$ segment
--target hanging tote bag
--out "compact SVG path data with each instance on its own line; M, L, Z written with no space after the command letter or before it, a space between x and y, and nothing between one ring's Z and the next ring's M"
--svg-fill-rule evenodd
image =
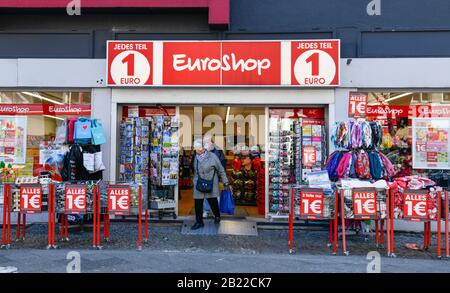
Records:
M94 145L98 145L105 144L106 142L106 138L104 134L104 130L103 129L102 124L99 120L95 119L92 120L91 130L92 138L92 142Z
M222 191L220 199L220 212L223 213L231 215L234 215L234 208L235 210L234 202L231 190L227 189L226 189Z
M65 144L67 141L68 128L67 127L67 120L65 119L62 121L57 121L57 124L55 136L55 143L58 144Z
M68 118L67 121L67 140L69 144L73 144L74 142L75 122L76 123L78 119L79 118Z
M74 141L75 143L82 144L87 144L91 143L92 135L91 130L91 126L92 122L89 118L81 117L75 122Z

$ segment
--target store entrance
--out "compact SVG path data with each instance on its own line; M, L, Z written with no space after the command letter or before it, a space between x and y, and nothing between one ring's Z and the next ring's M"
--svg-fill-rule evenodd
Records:
M223 214L222 217L245 218L264 217L265 211L264 199L265 195L264 149L265 139L265 107L223 106L206 107L192 106L188 107L182 106L179 111L180 117L180 162L179 195L179 215L186 216L195 214L193 194L194 190L193 183L193 164L194 152L192 146L192 141L201 138L206 147L219 158L226 172L231 189L235 205L234 216ZM209 205L205 203L204 217L211 216ZM224 184L220 183L221 190Z
M264 165L266 132L265 130L266 116L264 107L224 106L205 107L197 106L121 105L118 110L120 117L119 129L118 161L119 165L117 177L119 181L133 181L142 183L144 192L149 196L151 216L160 218L182 216L194 216L195 212L193 195L194 191L193 183L194 169L192 164L194 156L193 143L196 139L201 139L208 150L218 156L225 170L231 189L235 205L234 215L221 214L225 218L246 218L265 217L265 169ZM205 204L205 217L210 216L209 205ZM219 189L223 190L223 183L219 182Z

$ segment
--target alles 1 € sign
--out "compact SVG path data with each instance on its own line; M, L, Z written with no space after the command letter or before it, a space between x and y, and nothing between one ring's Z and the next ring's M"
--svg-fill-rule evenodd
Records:
M109 41L107 47L108 85L113 86L131 87L146 86L220 86L273 85L315 87L339 86L339 69L340 47L339 40L308 40L306 41L192 41L170 42L156 41L152 42L140 41Z

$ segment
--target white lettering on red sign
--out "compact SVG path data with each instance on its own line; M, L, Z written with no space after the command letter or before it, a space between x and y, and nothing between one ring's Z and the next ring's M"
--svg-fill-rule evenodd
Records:
M319 218L323 216L323 193L319 192L301 192L301 215L306 217L310 216Z
M349 96L349 102L348 109L349 117L359 118L361 117L365 117L366 115L367 108L368 94L366 93L357 93L351 92Z
M39 186L33 187L29 186L22 186L20 189L20 208L21 212L29 213L33 213L40 212L42 208L42 188Z
M303 148L303 165L308 166L312 166L316 165L317 159L316 147L312 146L306 146L304 147Z
M66 187L65 192L66 201L65 202L65 210L70 213L77 214L85 213L87 208L86 203L87 190L86 187Z
M404 194L404 207L403 211L404 213L404 217L409 218L412 220L417 220L426 219L427 217L428 196L425 194Z
M108 206L109 212L118 215L128 215L130 211L130 188L128 187L110 187L108 190Z
M377 213L376 198L376 193L374 192L359 192L357 191L353 193L353 197L354 213L355 218L367 218L376 217Z

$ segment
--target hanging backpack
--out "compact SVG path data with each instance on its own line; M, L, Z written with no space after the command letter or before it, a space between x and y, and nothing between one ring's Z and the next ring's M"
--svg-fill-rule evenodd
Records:
M67 140L69 144L73 144L74 142L75 122L76 123L78 119L79 118L68 118L67 121Z
M92 138L92 142L94 145L98 145L105 144L106 142L106 138L104 134L104 130L103 129L102 124L99 120L95 119L92 120L91 130Z
M78 144L90 144L92 139L92 134L91 129L92 123L91 119L83 117L80 117L75 123L74 138L74 142Z

